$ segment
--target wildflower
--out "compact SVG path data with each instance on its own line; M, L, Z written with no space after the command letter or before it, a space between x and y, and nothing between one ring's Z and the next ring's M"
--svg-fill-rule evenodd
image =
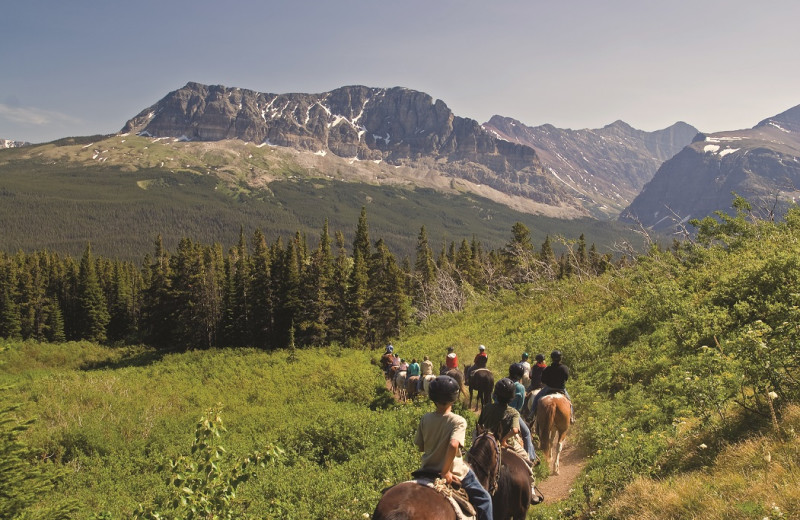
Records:
M768 463L772 462L771 461L771 453L769 452L767 452L764 457L764 460Z
M768 394L768 395L770 398L770 399L774 400L778 398L778 394L776 392L772 391L771 390Z
M701 449L706 449L709 447L704 443L703 443L698 446Z

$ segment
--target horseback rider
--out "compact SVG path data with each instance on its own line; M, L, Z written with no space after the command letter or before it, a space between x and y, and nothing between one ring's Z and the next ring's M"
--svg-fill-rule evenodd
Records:
M383 371L387 375L389 368L392 364L393 356L393 347L390 343L385 349L385 353L381 356L380 363Z
M418 381L417 388L417 392L422 392L424 380L425 376L429 375L433 375L433 365L428 356L426 355L420 365L420 377Z
M448 484L456 480L466 492L470 502L475 507L479 520L493 520L492 496L482 487L475 474L462 458L461 450L464 445L467 423L463 417L452 412L452 405L459 397L460 385L450 376L438 376L429 386L429 396L436 406L436 411L427 413L421 418L414 440L415 445L423 452L421 470L441 475Z
M544 361L544 354L536 354L535 359L535 364L531 367L530 376L531 381L527 391L531 391L543 388L542 387L542 373L547 366Z
M525 376L530 377L531 367L531 366L528 360L529 359L529 355L527 352L523 352L520 363L523 367L524 371L523 379Z
M532 492L535 497L536 493L533 489L533 478L532 467L536 464L535 459L531 459L528 452L522 447L518 441L508 442L520 433L521 427L524 423L516 409L510 405L515 395L515 384L510 378L502 378L495 385L493 402L483 407L477 423L477 429L480 434L486 431L491 432L502 446L510 449L528 465L530 473Z
M525 387L519 382L524 374L524 367L519 363L515 363L509 366L509 378L513 383L514 391L514 395L509 405L519 412L522 410L525 398ZM529 458L535 466L538 460L534 447L530 430L526 422L522 420L519 425L520 435Z
M445 365L447 369L458 369L458 359L453 346L447 348L448 353L445 359Z
M555 393L561 393L565 395L569 401L571 410L570 417L570 422L574 424L574 412L571 399L566 389L565 384L569 376L569 368L561 362L562 358L562 353L558 350L554 350L551 354L551 364L542 371L541 381L543 388L535 397L532 404L532 416L535 417L539 400L544 396Z
M473 364L467 367L465 374L465 379L468 383L470 376L472 372L478 369L486 368L488 361L488 356L486 353L486 347L482 343L479 347L479 351L476 355L473 361Z

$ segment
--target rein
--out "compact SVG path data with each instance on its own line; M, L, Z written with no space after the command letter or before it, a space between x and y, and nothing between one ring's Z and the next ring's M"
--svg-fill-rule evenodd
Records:
M496 491L498 486L501 464L501 448L499 443L492 432L487 431L477 437L470 450L468 453L471 465L475 465L490 478L489 487L488 491L492 496ZM488 437L494 449L496 456L496 461L493 473L486 468L481 464L479 464L473 452L479 440L484 437Z

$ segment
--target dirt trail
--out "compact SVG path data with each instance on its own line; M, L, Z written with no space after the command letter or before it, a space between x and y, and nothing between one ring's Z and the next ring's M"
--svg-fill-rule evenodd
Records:
M545 480L537 482L537 486L545 498L545 503L550 503L561 500L566 499L569 495L573 485L578 476L586 465L587 461L585 454L577 447L570 444L568 438L567 443L561 455L560 464L560 475L551 475Z

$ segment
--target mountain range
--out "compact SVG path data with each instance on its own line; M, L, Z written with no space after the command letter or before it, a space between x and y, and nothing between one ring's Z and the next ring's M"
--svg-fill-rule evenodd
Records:
M696 135L693 142L663 164L642 191L622 213L620 217L623 221L638 221L645 227L669 232L693 218L703 218L717 211L730 212L734 192L748 200L759 217L770 218L780 215L788 204L793 203L800 197L800 105L767 119L750 129Z
M510 117L495 115L485 124L455 115L443 101L407 88L342 87L322 94L274 94L190 82L169 94L125 123L119 134L66 139L0 153L0 217L25 222L42 231L37 236L26 232L10 238L12 247L30 247L30 239L50 232L44 215L35 216L44 203L65 215L60 229L47 241L48 247L91 240L98 207L122 228L133 213L142 216L142 204L155 204L163 214L138 220L152 235L171 226L175 233L207 233L210 240L225 239L229 224L245 221L251 227L266 219L277 232L316 228L323 212L341 226L363 203L374 205L392 242L408 244L421 224L437 222L439 236L460 236L474 228L483 241L508 222L523 220L535 227L534 239L566 229L577 230L618 219L669 233L675 224L730 208L733 191L777 212L795 199L800 153L800 106L765 120L749 130L704 134L684 121L654 132L641 131L620 120L599 129L560 129L550 125L530 127ZM179 201L184 204L167 215L162 206ZM101 185L110 199L97 197Z
M615 218L633 199L653 176L662 163L673 156L692 141L698 130L689 124L679 122L665 129L652 132L638 130L619 120L600 129L560 129L550 125L531 127L511 118L495 115L483 127L502 139L528 146L535 149L545 169L568 188L591 209L595 217L604 219Z

